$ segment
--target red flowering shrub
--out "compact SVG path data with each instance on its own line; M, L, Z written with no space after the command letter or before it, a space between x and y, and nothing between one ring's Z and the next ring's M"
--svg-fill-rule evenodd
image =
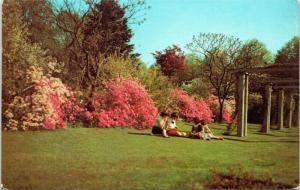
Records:
M7 109L4 114L6 124L4 128L12 130L31 130L46 129L65 128L67 123L74 121L77 116L78 112L84 111L80 107L76 105L75 98L72 91L65 86L59 78L54 78L49 75L45 76L41 70L31 66L26 72L26 83L29 87L23 91L24 93L20 96L16 96Z
M93 103L95 110L93 113L87 112L84 113L86 119L91 121L96 119L98 127L110 127L115 126L128 127L132 127L138 129L143 129L152 127L155 121L157 114L157 110L152 100L145 89L140 83L135 80L131 78L126 79L121 77L119 78L113 79L107 82L104 89L102 94L99 94L93 98Z
M204 120L208 122L212 122L214 120L212 119L213 115L212 112L206 102L202 99L197 99L193 96L189 96L186 92L181 89L174 89L173 91L173 95L174 95L177 101L177 105L179 108L179 113L181 117L189 121L190 121L195 117L201 120Z

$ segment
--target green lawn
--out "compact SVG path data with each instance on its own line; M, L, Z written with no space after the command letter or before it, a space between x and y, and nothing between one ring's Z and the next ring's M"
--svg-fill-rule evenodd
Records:
M51 189L76 189L80 190L91 189L184 189L201 188L210 178L211 174L210 170L214 168L221 172L227 172L229 168L241 167L246 171L254 172L257 178L271 177L277 182L295 185L298 178L299 164L299 143L298 128L284 129L280 131L273 130L268 134L257 133L258 125L250 125L248 137L241 138L234 136L225 136L225 141L205 141L177 137L165 138L142 134L149 133L149 130L140 131L131 129L112 128L108 129L88 128L70 128L65 130L25 132L2 132L2 182L7 189L14 190L32 189L36 190ZM217 134L221 134L226 126L212 124L211 129ZM190 130L191 126L180 122L180 129Z

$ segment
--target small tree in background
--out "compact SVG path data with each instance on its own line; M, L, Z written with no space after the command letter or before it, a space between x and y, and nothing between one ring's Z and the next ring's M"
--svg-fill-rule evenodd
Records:
M186 46L193 52L199 54L199 57L203 59L203 71L202 80L209 82L213 92L218 97L219 107L219 114L216 119L220 122L223 120L223 110L225 101L232 93L236 78L228 72L231 69L237 68L237 64L236 60L239 54L238 54L242 46L241 42L239 39L232 36L227 36L223 34L205 33L201 33L197 36L194 36L192 42Z
M172 91L174 87L174 86L167 76L164 76L161 72L157 67L148 68L144 65L141 65L136 75L138 79L145 87L151 95L151 97L159 111L170 112L176 111L178 110L175 98L172 95Z
M174 77L178 74L186 69L186 64L184 63L185 57L183 52L178 46L174 45L171 47L166 48L163 52L158 51L153 54L156 60L156 62L163 74L169 77Z
M187 45L188 48L199 56L199 58L203 60L202 69L202 80L210 85L213 94L217 96L219 104L219 112L217 119L220 123L223 119L223 113L224 103L229 97L234 95L234 91L236 80L236 76L229 72L232 69L245 68L249 68L257 66L264 66L265 64L270 62L270 54L262 43L256 40L252 40L247 42L243 44L239 39L232 36L227 36L223 34L207 33L201 33L197 36L194 36L192 42Z

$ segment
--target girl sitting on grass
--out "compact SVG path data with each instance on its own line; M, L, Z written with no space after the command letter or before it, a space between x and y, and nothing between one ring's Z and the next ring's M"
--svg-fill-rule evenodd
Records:
M200 139L209 140L211 139L224 140L224 138L220 136L215 136L209 128L205 121L204 120L200 120L197 118L195 118L193 119L194 123L192 130L192 134L195 136L199 137Z
M190 137L190 132L186 132L178 130L176 125L176 121L178 118L177 112L176 114L175 112L171 114L171 116L168 121L167 134L170 136L188 137Z
M168 137L167 132L168 123L168 119L169 115L167 113L163 112L161 112L159 116L158 116L152 129L152 134L157 135L161 135L162 133L163 137Z

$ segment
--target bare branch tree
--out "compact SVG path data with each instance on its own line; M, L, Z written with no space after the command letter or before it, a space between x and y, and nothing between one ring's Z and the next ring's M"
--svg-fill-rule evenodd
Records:
M60 2L52 0L54 9L53 16L59 29L63 31L62 40L65 41L65 49L69 76L77 86L81 85L82 86L92 93L99 84L100 65L102 65L108 55L117 51L120 54L129 54L133 46L129 44L121 47L121 43L127 44L126 39L131 37L131 29L127 29L125 25L130 23L133 25L143 23L144 17L140 15L148 8L143 0L128 0L118 8L115 1L105 0L64 0ZM111 14L116 14L116 19L110 20L108 17L104 18L103 14L108 12L107 8L112 8L115 12ZM119 25L120 29L115 30ZM106 7L98 8L101 6L108 6Z
M215 94L217 95L219 104L220 106L218 119L221 123L223 113L224 101L229 98L232 93L233 86L236 80L231 74L230 76L229 70L236 67L236 60L239 54L242 44L240 40L232 36L227 36L222 34L206 33L201 33L197 36L194 36L192 42L187 45L188 49L195 53L199 54L204 61L203 68L202 80L210 83Z
M193 52L199 55L203 60L203 69L202 80L210 83L214 93L218 96L218 100L220 105L218 120L221 121L222 119L224 101L234 94L233 90L235 90L236 76L232 74L228 71L232 69L247 68L251 68L257 66L263 66L270 62L271 58L270 54L263 44L257 40L252 40L242 43L239 39L232 36L227 36L223 34L205 33L201 33L197 36L194 36L192 42L186 46ZM235 118L236 111L233 115Z

